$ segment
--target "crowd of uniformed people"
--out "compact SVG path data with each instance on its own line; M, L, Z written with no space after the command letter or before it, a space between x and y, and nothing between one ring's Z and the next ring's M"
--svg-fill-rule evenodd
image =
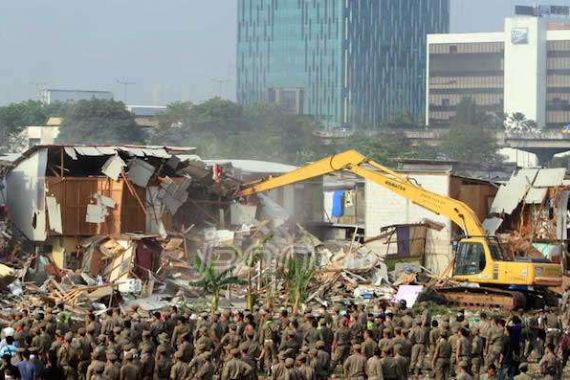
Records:
M1 379L158 380L217 379L228 380L268 378L279 380L320 380L332 378L357 380L444 379L530 379L536 376L546 379L561 379L570 351L570 333L566 331L567 319L565 309L546 309L532 313L514 312L491 315L484 312L433 315L428 305L422 302L412 310L402 305L352 305L293 313L284 309L226 310L198 313L183 311L174 306L151 313L145 313L135 307L124 309L111 309L102 315L88 314L84 321L73 321L63 307L26 309L11 314L11 320L3 326L0 353L2 360Z

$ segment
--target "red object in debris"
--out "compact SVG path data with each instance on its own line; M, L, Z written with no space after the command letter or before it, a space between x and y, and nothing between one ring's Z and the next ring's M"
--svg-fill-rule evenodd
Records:
M221 183L223 175L223 169L220 165L216 164L214 164L212 168L213 175L212 176L213 180L217 183Z

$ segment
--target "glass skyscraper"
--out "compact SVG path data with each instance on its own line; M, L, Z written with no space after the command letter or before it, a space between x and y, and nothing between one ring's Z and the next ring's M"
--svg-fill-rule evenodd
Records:
M410 112L419 117L424 115L425 84L426 34L447 32L449 27L449 0L238 0L237 98L239 103L276 102L290 112L313 115L330 127L346 125L375 126L399 112Z

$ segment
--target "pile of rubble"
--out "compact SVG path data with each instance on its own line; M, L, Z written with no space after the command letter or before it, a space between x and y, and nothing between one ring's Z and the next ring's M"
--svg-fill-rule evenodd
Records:
M290 304L293 290L304 293L299 297L304 303L326 306L345 301L366 302L372 298L390 301L401 298L413 303L423 283L431 280L427 270L417 264L388 270L386 254L355 238L351 241L321 241L295 221L285 210L268 196L259 195L256 204L244 204L232 199L241 182L215 163L203 163L192 148L117 146L37 146L8 164L0 162L6 185L4 197L11 212L0 226L0 290L6 294L0 301L5 309L42 304L60 305L78 318L93 310L102 313L108 308L135 304L148 311L173 303L195 305L204 299L204 290L193 285L200 277L197 261L214 268L218 273L225 271L240 279L240 285L228 286L222 293L222 302L229 304L243 303L244 299L277 305ZM300 262L297 278L293 276L291 262Z

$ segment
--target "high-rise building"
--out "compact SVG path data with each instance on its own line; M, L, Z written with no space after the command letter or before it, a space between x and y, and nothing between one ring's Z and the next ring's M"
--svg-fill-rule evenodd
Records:
M374 126L401 112L409 112L423 119L425 86L426 36L430 33L446 33L449 27L449 0L238 0L237 97L239 103L276 102L290 112L313 115L330 127L348 124Z
M535 121L539 127L558 127L570 123L570 7L553 6L541 7L517 7L517 15L505 19L504 30L494 33L448 34L429 35L427 40L429 56L427 67L427 103L426 118L432 127L449 125L462 98L469 97L485 112L501 116L505 114L522 113L528 119Z

